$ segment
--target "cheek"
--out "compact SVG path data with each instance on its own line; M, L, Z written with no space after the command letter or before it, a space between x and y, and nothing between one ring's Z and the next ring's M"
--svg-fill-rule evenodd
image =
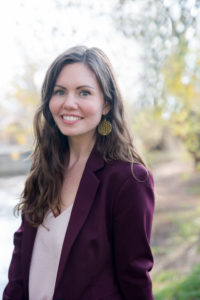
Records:
M102 107L99 105L89 105L91 106L87 106L86 110L85 108L85 113L89 116L90 116L96 119L101 119L102 113Z
M101 118L103 111L103 106L104 105L101 100L101 103L99 100L97 103L97 101L94 103L90 103L90 104L88 103L84 108L85 113L88 113L86 114L93 116L91 115Z

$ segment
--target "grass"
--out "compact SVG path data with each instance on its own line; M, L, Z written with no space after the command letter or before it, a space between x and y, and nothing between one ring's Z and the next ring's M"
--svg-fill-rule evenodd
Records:
M148 166L151 168L156 167L163 163L167 162L171 162L172 160L176 161L177 160L187 161L191 161L191 157L189 153L186 151L184 147L180 147L178 151L170 150L166 150L158 151L160 150L148 151L144 151L143 154ZM198 167L200 173L200 166L199 168Z
M184 248L187 244L197 248L196 249L197 253L200 253L200 244L199 240L200 234L200 206L195 205L189 201L184 203L180 202L179 208L173 211L169 210L158 212L154 226L155 226L157 239L156 244L152 243L152 251L155 257L160 257L158 258L165 261L170 253L175 252L180 248L181 244ZM155 297L155 300L200 300L200 264L186 277L185 273L182 272L173 265L171 268L164 268L152 277ZM189 248L186 247L183 253L187 252ZM184 265L184 261L179 263ZM158 239L158 234L161 237Z
M198 184L192 186L188 189L188 193L192 195L196 196L200 195L200 185Z
M168 180L169 174L163 172L163 178L159 182L161 189L161 201L157 203L157 209L154 221L152 240L151 246L154 257L158 267L157 272L152 274L153 287L155 300L200 300L200 266L199 262L200 244L200 192L199 177L198 173L192 172L190 168L192 164L188 164L189 168L187 168L187 164L184 163L183 167L177 172L173 182ZM161 155L157 152L151 165L156 166L163 162L170 161L170 155ZM165 168L160 170L164 172ZM172 167L172 175L173 173L173 164Z
M151 152L149 151L144 153L145 161L146 159L147 164L150 168L155 167L161 164L169 161L170 162L174 157L174 153L167 151L153 151Z
M181 214L181 212L174 221L175 223L176 221L177 229L176 238L178 238L179 242L183 242L187 240L193 241L198 239L200 234L200 229L199 225L200 221L200 207L196 207L198 208L193 208L193 210L189 211L189 210Z
M184 245L187 242L193 242L199 239L200 233L200 207L191 207L189 205L185 206L182 206L183 210L179 209L178 211L170 212L165 212L156 217L154 224L154 229L156 229L154 235L160 235L159 240L154 244L154 236L152 237L152 241L151 245L152 251L155 256L164 256L169 254L182 244Z
M160 291L154 292L155 300L199 300L200 298L200 265L199 263L188 276L183 279L172 282L162 289ZM165 276L168 277L170 275L171 275L173 280L173 274L166 274L161 276L161 274L160 273L161 278L159 279L166 279Z

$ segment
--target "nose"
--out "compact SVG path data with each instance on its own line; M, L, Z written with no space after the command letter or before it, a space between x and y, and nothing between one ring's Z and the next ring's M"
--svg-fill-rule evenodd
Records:
M68 93L65 98L63 105L63 108L70 109L76 109L77 107L77 103L75 95L72 93Z

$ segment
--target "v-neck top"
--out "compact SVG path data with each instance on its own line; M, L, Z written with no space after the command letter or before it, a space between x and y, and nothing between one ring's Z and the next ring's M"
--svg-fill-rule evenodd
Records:
M49 210L45 217L43 222L38 228L34 244L30 268L29 279L29 300L52 300L53 297L58 268L62 248L65 235L68 225L70 217L73 204L66 208L61 214L56 217L54 217L53 213Z

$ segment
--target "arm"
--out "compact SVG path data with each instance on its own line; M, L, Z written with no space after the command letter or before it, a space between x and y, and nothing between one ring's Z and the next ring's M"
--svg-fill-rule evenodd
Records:
M9 281L3 292L3 299L1 300L14 300L12 299L18 300L22 300L24 299L23 286L22 272L21 257L21 246L23 233L24 229L24 225L23 218L22 219L22 223L18 230L15 232L14 237L14 249L8 273L8 277Z
M152 268L153 264L153 259L149 243L150 243L150 239L154 206L153 179L150 173L149 177L143 182L137 180L131 175L126 179L120 188L115 200L114 209L114 222L113 226L114 234L114 255L117 277L121 292L125 300L153 300L151 280L149 276L149 272ZM143 168L139 166L141 172L147 177L146 172Z

